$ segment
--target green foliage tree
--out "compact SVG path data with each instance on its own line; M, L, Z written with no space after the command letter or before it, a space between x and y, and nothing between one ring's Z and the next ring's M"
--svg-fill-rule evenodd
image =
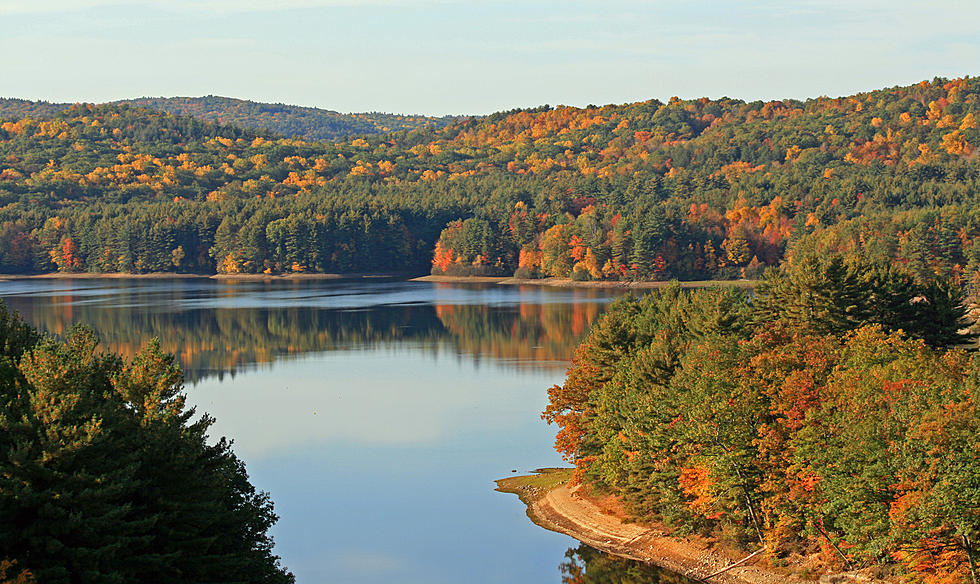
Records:
M960 332L964 327L967 308L964 295L959 287L942 278L936 278L924 283L917 282L912 275L889 264L870 261L855 255L833 255L829 256L803 256L780 268L768 270L757 291L756 312L760 321L781 321L793 328L820 334L841 334L867 324L879 324L890 330L903 330L910 336L927 340L932 346L951 346L968 342L972 336Z
M181 374L172 357L163 354L154 342L127 364L115 355L98 352L96 336L87 329L74 328L64 342L41 338L3 310L0 324L6 341L0 371L0 549L43 582L120 582L156 580L178 582L292 582L292 576L278 565L267 531L276 520L268 494L257 493L225 440L209 445L206 432L213 421L206 416L193 422L194 410L185 408Z
M902 270L852 257L799 258L768 278L756 297L713 291L684 292L675 288L614 304L578 349L565 384L551 388L544 418L561 426L555 446L577 464L577 478L593 489L620 496L630 512L641 518L662 520L684 532L710 533L746 547L766 546L770 553L784 556L824 548L823 563L835 570L877 564L901 570L911 582L960 582L976 576L978 467L975 455L978 424L976 356L951 346L963 342L956 330L962 309L919 316L934 298L958 298L958 291L941 283L921 283Z

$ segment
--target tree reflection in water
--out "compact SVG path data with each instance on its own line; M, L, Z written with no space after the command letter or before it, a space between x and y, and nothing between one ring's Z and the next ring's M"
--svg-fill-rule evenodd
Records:
M73 324L80 323L97 330L107 349L131 358L150 338L160 338L163 350L176 354L190 384L209 377L234 376L238 370L316 352L371 349L384 346L417 351L435 356L457 354L477 362L492 361L508 367L564 371L574 348L605 308L610 292L582 291L576 301L542 301L542 291L503 290L504 300L493 305L460 302L442 303L426 285L407 288L412 295L407 302L358 306L325 306L320 295L335 294L334 298L359 298L356 293L369 294L373 288L363 285L349 292L338 285L326 283L230 285L212 282L117 280L107 284L99 281L21 282L27 294L5 293L5 303L43 331L63 335Z
M565 555L565 560L559 567L563 584L695 584L696 581L655 566L621 558L608 554L583 544L576 548L570 548Z

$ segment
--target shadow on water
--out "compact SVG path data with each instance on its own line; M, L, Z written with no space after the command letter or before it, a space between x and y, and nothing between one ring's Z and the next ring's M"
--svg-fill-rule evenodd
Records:
M576 548L570 548L565 554L565 560L559 567L563 584L696 584L696 581L679 574L651 565L616 557L582 544Z

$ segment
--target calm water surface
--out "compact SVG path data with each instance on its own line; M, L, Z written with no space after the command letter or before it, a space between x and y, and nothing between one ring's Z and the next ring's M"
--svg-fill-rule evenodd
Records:
M96 328L109 349L131 356L148 338L159 337L164 348L178 356L187 377L189 402L218 419L211 435L233 438L236 453L246 461L254 485L271 493L281 518L274 531L277 552L301 584L324 583L543 583L569 581L586 569L597 581L659 581L660 573L596 553L572 539L532 525L516 497L493 492L493 479L562 462L552 448L554 430L539 419L549 385L560 383L574 348L614 295L610 291L378 281L226 282L196 279L156 280L78 280L0 280L0 298L38 327L58 335L77 322Z

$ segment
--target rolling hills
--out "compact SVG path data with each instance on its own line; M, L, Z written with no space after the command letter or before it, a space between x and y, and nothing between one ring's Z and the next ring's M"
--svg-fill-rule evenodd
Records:
M168 271L239 272L411 270L453 274L511 274L621 280L755 277L797 249L821 253L856 250L902 264L923 279L939 274L970 283L980 269L980 219L976 207L980 176L977 153L980 82L975 78L941 79L840 97L793 101L747 102L734 99L678 99L582 108L565 106L515 110L446 124L328 142L310 141L124 105L79 105L45 119L26 117L0 123L0 240L2 270Z

